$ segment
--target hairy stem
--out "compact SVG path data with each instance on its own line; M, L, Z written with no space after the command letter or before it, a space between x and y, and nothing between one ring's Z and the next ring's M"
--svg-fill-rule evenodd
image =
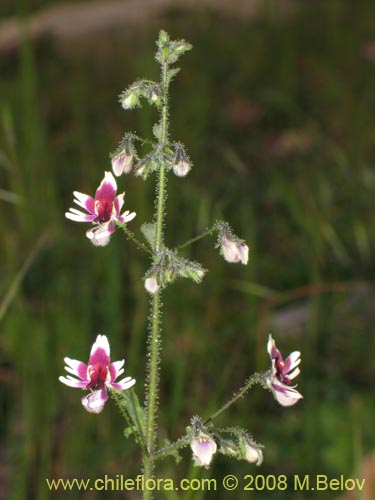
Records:
M132 431L136 442L142 449L143 453L147 453L147 450L145 446L144 439L143 440L141 425L137 430L137 425L134 424L131 417L125 407L121 402L121 397L115 389L110 390L111 395L114 399L127 425ZM135 408L134 411L135 414Z
M219 409L215 412L207 419L204 422L204 424L207 424L226 410L236 402L239 398L244 396L252 387L254 385L257 383L264 385L265 375L260 373L255 373L251 375L242 388L236 393L235 393L233 397Z
M136 238L134 234L125 224L119 223L118 225L120 226L128 238L139 248L140 248L148 253L153 254L153 253L152 249L147 246Z
M143 468L145 483L149 479L153 477L154 465L154 459L153 454L155 450L158 386L159 379L158 368L160 360L160 342L159 338L161 318L161 292L159 289L153 296L151 307L151 329L148 347L149 352L148 373L146 407L146 443L148 454L144 454L143 464ZM165 165L161 163L158 175L158 181L156 207L155 222L156 226L155 233L155 253L159 252L163 244L163 229L165 205L166 193L166 178ZM162 95L161 128L160 145L164 146L168 139L168 93L167 74L168 68L166 62L162 66ZM143 494L144 500L148 500L152 498L152 491L146 488Z
M216 222L211 228L207 229L200 234L188 240L184 243L178 246L177 249L182 249L209 235L211 235L216 229Z
M256 384L264 385L265 376L266 376L268 372L264 373L256 373L249 377L249 378L241 389L226 403L203 422L205 426L235 403L240 397L242 397ZM186 434L173 443L161 449L156 451L153 455L154 459L164 458L172 452L181 448L187 445L191 438L190 434Z

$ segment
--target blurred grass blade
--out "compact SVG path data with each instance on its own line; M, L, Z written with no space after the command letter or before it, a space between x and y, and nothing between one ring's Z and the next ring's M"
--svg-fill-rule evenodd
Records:
M322 233L327 241L330 245L334 254L340 262L344 265L348 265L350 258L347 252L332 225L326 222L324 222L321 227Z
M0 200L10 203L14 204L18 204L22 202L22 197L16 193L11 192L6 190L0 189Z
M279 292L259 284L251 282L238 280L233 282L233 288L244 292L251 295L262 298L271 300L275 300L279 296Z
M371 258L371 246L369 237L367 229L365 225L361 221L357 221L354 226L354 232L355 240L357 244L358 250L362 258L366 262L370 262Z
M0 322L1 322L7 311L19 288L20 284L28 271L33 262L45 244L47 240L47 232L44 232L39 238L31 250L24 262L22 266L14 278L7 292L2 300L0 304Z

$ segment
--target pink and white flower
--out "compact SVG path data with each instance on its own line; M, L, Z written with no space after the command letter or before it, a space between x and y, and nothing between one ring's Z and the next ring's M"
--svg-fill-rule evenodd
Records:
M150 294L154 294L159 290L160 286L157 277L158 276L152 275L151 276L145 279L145 283L144 284L145 288Z
M128 173L131 171L133 163L133 155L129 154L124 153L126 152L122 152L112 157L111 161L112 167L114 173L117 177L124 173Z
M248 263L248 259L249 249L245 242L232 240L224 234L221 238L221 252L225 260L230 263L238 263L240 262L245 265Z
M191 440L190 446L192 450L193 454L193 458L196 465L201 466L207 467L210 463L214 454L216 453L217 449L217 445L213 438L208 435L201 430L198 435Z
M280 352L277 348L271 335L269 335L267 346L267 350L271 359L272 366L270 374L267 380L267 385L271 390L276 400L283 406L290 406L296 404L303 396L294 388L297 386L292 386L292 380L299 375L300 371L298 367L301 361L300 355L300 351L294 351L284 361Z
M124 373L124 360L114 362L110 363L110 348L108 340L105 335L98 335L91 349L89 360L87 365L83 362L66 357L64 359L66 364L65 370L76 377L68 375L66 377L60 376L58 380L70 387L77 388L87 389L91 392L82 398L82 404L87 411L93 413L100 413L102 410L108 398L107 386L119 390L123 390L131 388L135 383L135 379L130 377L126 377L115 383L116 378Z
M179 177L183 177L186 176L191 169L191 166L189 162L185 160L181 159L180 160L176 162L173 166L173 171L175 175Z
M262 449L251 444L247 441L245 440L244 444L245 454L245 458L248 462L253 463L254 463L258 466L262 464L263 460L263 454Z
M80 222L91 222L95 224L95 227L87 231L86 235L95 246L104 246L108 244L111 235L115 230L115 221L125 223L131 221L136 215L136 213L127 211L120 213L124 202L125 193L116 196L117 186L116 181L111 172L105 172L105 175L100 185L96 191L95 198L74 190L74 203L83 208L88 212L87 214L75 208L71 208L64 214L68 219Z

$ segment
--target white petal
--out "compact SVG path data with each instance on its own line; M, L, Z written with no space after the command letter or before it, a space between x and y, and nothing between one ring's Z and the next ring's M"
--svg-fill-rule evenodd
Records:
M300 399L304 397L297 391L295 389L284 386L285 390L284 392L274 391L273 392L274 395L278 402L283 406L291 406L298 402L299 398Z
M79 191L74 191L73 194L75 198L74 201L78 206L80 206L86 210L89 211L86 206L86 202L89 200L93 200L92 203L94 203L94 201L91 196L87 195L83 193L77 192Z
M107 393L105 389L101 390L94 391L89 394L81 399L82 404L87 411L91 413L100 413L103 409L108 397Z
M91 241L95 246L106 246L108 243L113 232L111 229L111 224L112 220L102 224L91 229L86 232L86 235Z
M109 385L119 390L125 390L130 388L133 387L136 382L136 380L130 377L127 377L117 382L108 383L108 385Z
M87 384L87 382L80 380L74 379L73 377L69 376L65 377L61 376L59 377L59 381L70 387L77 388L84 388Z
M197 465L204 466L209 465L215 452L216 452L217 448L216 442L209 436L205 435L206 436L201 436L194 438L191 442L190 446L193 452L193 457Z
M292 370L300 364L301 360L301 353L298 351L294 351L289 355L285 361L285 364L289 363L290 364L288 372Z
M144 284L145 288L149 293L154 294L160 287L158 283L157 278L154 276L152 276L148 278L147 277Z
M106 335L104 335L98 334L96 339L91 349L90 356L91 357L97 349L103 349L109 358L110 356L110 348L108 339Z
M288 373L288 378L291 380L298 376L300 374L300 370L298 367L296 368L289 374Z
M136 217L136 213L134 212L125 211L121 216L120 216L123 222L128 222L132 220Z
M75 212L67 212L65 213L65 217L71 220L81 222L88 222L91 220L87 220L87 217L91 217L87 214L85 214L77 211L79 213L77 214L73 213ZM71 211L75 209L70 209Z
M116 192L117 190L117 184L115 179L112 173L107 171L106 170L104 178L102 182L102 183L105 182L110 183L113 187Z
M248 262L248 258L249 250L248 246L244 243L238 243L237 246L239 257L242 263L242 264L246 265Z
M111 366L114 368L115 372L115 377L113 378L116 378L124 371L123 368L125 362L124 359L123 360L117 361L112 363Z
M82 361L76 360L68 357L64 357L64 362L78 373L78 368L82 363Z

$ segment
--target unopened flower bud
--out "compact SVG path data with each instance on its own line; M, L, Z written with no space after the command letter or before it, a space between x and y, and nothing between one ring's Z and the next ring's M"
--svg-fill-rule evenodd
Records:
M171 269L166 269L164 273L164 279L166 283L170 283L174 280L175 276L175 272Z
M150 98L149 96L150 103L154 104L158 107L161 103L161 95L160 90L157 86L153 86L150 90Z
M169 37L168 33L163 30L161 30L159 34L159 43L163 45L169 42Z
M175 43L174 50L177 54L182 54L192 48L191 44L188 43L183 40L182 40Z
M224 439L221 443L220 450L221 453L228 456L232 456L232 457L237 455L239 451L237 446L232 441L226 440L224 442Z
M131 109L139 105L139 97L137 93L138 92L131 92L127 93L122 97L121 102L122 107L126 110Z
M132 155L128 155L123 152L121 152L121 153L114 156L113 156L111 160L112 166L113 171L116 176L119 176L124 173L129 173L132 167L133 161L133 157Z
M191 167L190 163L185 160L179 160L178 162L173 165L173 171L177 177L182 177L186 176L191 169Z
M263 461L263 453L261 449L262 448L256 447L245 441L245 458L248 462L252 463L256 463L257 466L261 465Z
M142 176L146 168L146 164L144 163L140 163L137 167L135 171L135 175L140 176Z
M156 277L157 276L151 276L148 278L146 278L145 283L144 285L146 290L151 294L153 294L157 292L159 290L160 286Z
M249 249L247 245L243 242L235 241L224 235L221 240L221 249L224 259L228 262L232 263L236 263L240 262L246 265L248 262L248 257Z
M217 445L213 438L201 431L200 431L198 435L191 440L190 446L193 452L193 458L196 465L201 466L208 466L217 450Z

